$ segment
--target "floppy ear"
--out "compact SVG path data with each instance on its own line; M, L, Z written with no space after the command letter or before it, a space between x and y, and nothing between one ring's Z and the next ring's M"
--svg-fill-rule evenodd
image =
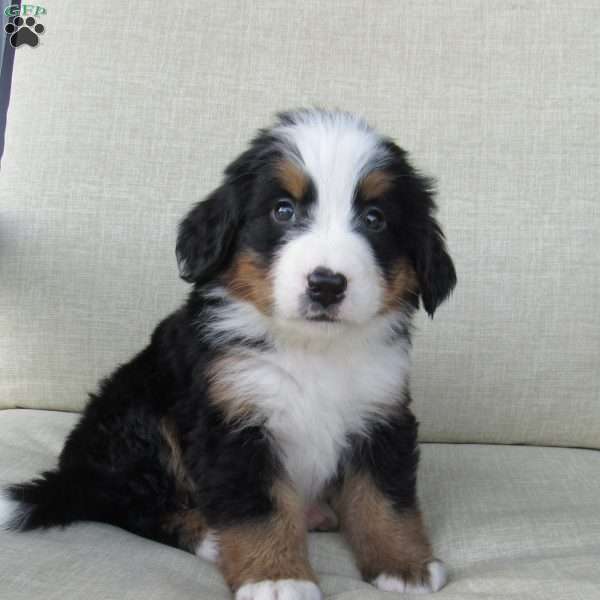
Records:
M411 253L419 286L422 303L429 316L433 317L436 309L449 295L456 285L457 279L453 262L447 251L443 231L433 215L437 209L434 199L434 181L418 173L408 162L406 152L390 141L387 146L395 158L397 168L401 174L398 180L404 199L411 199L405 205L405 210L409 211L412 218L418 223L411 235Z
M180 277L186 281L200 283L207 281L227 265L240 223L240 210L235 198L235 194L230 185L226 184L216 190L204 200L195 205L179 226L176 248L176 255L179 268Z
M421 296L424 307L429 316L433 317L435 310L448 296L456 285L457 280L454 265L446 249L443 232L434 218L430 217L426 235L422 245L417 253L416 262L416 272L419 283Z

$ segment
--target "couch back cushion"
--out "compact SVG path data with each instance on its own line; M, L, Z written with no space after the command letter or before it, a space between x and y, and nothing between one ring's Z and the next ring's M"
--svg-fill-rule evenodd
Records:
M175 227L190 205L217 185L222 169L243 147L256 128L269 123L275 111L302 105L337 107L360 113L410 151L417 166L438 179L440 214L460 279L456 291L431 322L420 315L415 342L413 393L423 439L437 441L531 443L600 447L600 208L598 51L596 34L600 4L581 1L542 4L519 0L508 3L391 1L218 2L190 0L113 10L102 2L47 2L39 46L17 48L0 188L0 406L79 410L99 378L144 346L155 323L184 299L187 286L178 279L174 257Z

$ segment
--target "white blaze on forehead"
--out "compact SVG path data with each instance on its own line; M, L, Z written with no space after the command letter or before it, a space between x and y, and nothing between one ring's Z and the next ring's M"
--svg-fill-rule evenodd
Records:
M363 120L346 113L318 111L305 111L293 115L293 123L276 127L273 133L283 141L283 149L311 178L316 190L316 202L311 207L311 224L309 229L283 246L274 267L275 281L274 295L276 311L284 318L296 318L299 309L300 299L306 290L306 276L320 265L342 274L348 279L348 287L339 311L339 318L362 323L375 315L380 306L383 294L380 271L369 242L353 228L353 202L357 186L363 177L374 169L384 165L387 155L380 138Z
M317 193L317 203L314 217L319 226L329 226L343 222L349 223L352 215L352 202L358 182L372 169L382 165L387 157L380 138L365 121L353 115L341 112L315 111L298 112L294 117L294 123L277 127L273 132L286 143L292 156L312 179Z

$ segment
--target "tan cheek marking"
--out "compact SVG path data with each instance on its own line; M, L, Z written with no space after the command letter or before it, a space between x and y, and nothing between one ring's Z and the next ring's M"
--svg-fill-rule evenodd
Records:
M293 579L316 581L316 577L308 561L304 512L304 508L297 495L286 484L279 482L273 488L276 510L275 514L267 520L226 528L218 532L220 556L219 565L228 584L234 591L245 583L264 580Z
M369 173L362 181L360 185L360 189L362 193L362 197L366 200L372 200L382 196L385 192L389 190L392 184L392 178L390 174L381 170L374 170Z
M392 269L390 277L385 281L384 288L384 294L382 306L380 313L384 313L395 310L402 307L402 305L408 301L410 297L418 294L418 283L415 271L406 259L400 259Z
M282 186L295 200L300 201L304 196L308 187L308 179L306 174L301 169L301 168L289 160L281 160L277 166L277 174Z
M416 509L400 513L394 509L390 501L377 489L370 476L356 474L348 477L343 486L339 500L341 526L357 558L359 567L365 579L371 580L382 573L402 576L405 580L416 583L425 579L427 575L426 564L432 557L432 551L422 519L420 511Z
M261 258L252 252L244 252L237 257L230 268L223 277L225 285L232 295L240 299L251 303L264 314L270 315L272 309L273 301L273 284L270 272L262 263Z

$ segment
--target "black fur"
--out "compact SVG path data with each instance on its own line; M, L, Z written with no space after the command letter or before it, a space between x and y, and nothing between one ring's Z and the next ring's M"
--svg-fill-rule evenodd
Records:
M205 200L197 204L180 224L176 248L176 255L181 277L186 281L200 284L209 281L227 264L231 255L236 233L240 228L241 213L235 192L231 184L225 183Z
M235 428L226 424L223 415L207 400L206 368L219 349L200 340L194 333L205 308L205 301L193 292L186 306L162 322L153 334L150 345L130 362L122 366L101 384L98 394L92 397L80 421L68 438L60 457L58 470L45 473L41 479L9 488L10 495L24 504L22 514L11 526L23 530L56 525L65 525L77 520L106 521L143 536L178 546L177 536L169 535L161 526L161 519L191 508L198 508L214 526L265 515L273 508L269 490L281 467L268 437L260 427ZM188 471L196 484L196 489L182 500L176 493L178 483L169 472L167 447L159 432L160 421L165 418L175 422Z
M457 280L454 265L446 249L444 235L434 215L437 209L434 200L434 186L432 180L419 174L408 161L407 153L392 142L387 140L386 148L394 158L385 169L393 173L395 182L392 187L378 203L384 207L389 226L389 235L392 239L381 236L372 244L384 268L400 256L407 256L414 267L419 283L420 296L427 314L432 317L440 304L445 300L455 287Z
M404 404L384 422L373 423L369 436L356 436L352 441L348 465L355 472L364 472L370 474L375 484L392 502L398 512L417 507L416 486L419 456L417 436L418 430L418 423L409 408L410 398L407 397Z

